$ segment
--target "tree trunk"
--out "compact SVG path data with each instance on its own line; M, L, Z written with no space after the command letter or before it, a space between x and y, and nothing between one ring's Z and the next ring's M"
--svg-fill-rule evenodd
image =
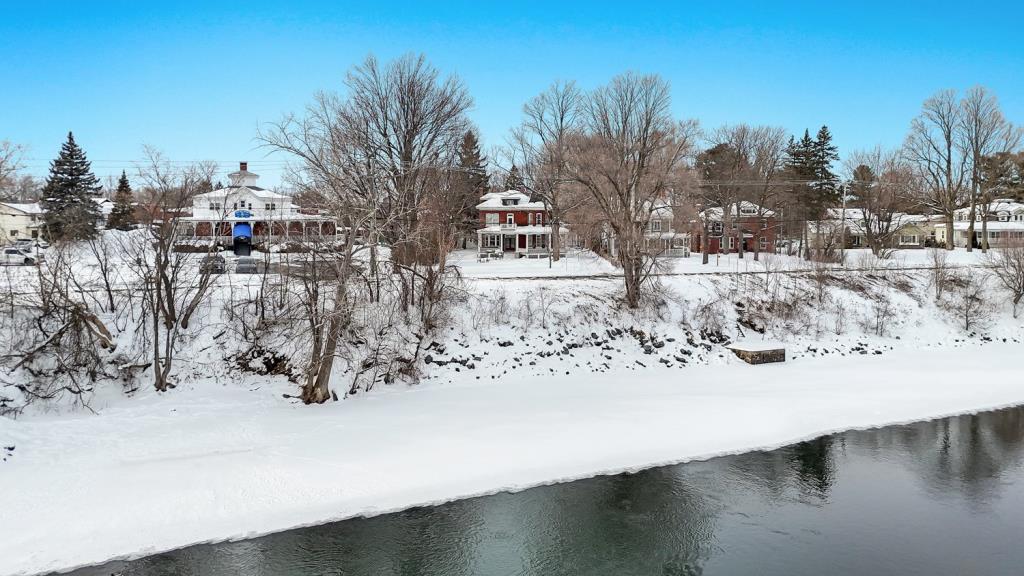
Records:
M975 227L976 205L972 199L969 214L969 221L967 229L967 235L968 239L966 247L967 252L973 252L974 236Z
M947 250L953 250L955 245L954 243L953 228L953 216L952 212L945 214L945 220L946 238L945 242Z
M708 222L704 222L701 241L702 263L705 265L709 263L710 237L709 234L710 227Z
M561 242L560 241L560 221L557 219L553 219L551 223L551 240L550 245L551 257L553 261L559 261L560 257Z

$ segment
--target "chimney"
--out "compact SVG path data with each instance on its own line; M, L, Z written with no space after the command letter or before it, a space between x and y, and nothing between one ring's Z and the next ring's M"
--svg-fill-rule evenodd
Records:
M244 172L247 171L247 162L243 161L241 162L240 163L240 171Z

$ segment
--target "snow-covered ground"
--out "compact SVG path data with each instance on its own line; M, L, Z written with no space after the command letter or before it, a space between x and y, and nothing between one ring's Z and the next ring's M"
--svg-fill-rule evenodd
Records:
M527 278L620 275L620 271L609 261L587 250L570 249L559 262L551 262L547 259L534 259L518 258L511 254L502 259L479 262L476 250L458 250L449 255L449 263L458 266L465 278ZM815 266L801 257L763 252L755 262L752 252L739 259L737 254L711 254L708 265L703 265L700 253L693 253L690 257L662 258L665 274L709 274L763 272L767 268L774 271L806 270ZM875 258L868 249L847 249L845 269L883 268L892 269L911 269L933 266L931 250L895 250L888 259ZM946 265L955 267L983 265L985 256L979 249L970 253L962 248L945 253ZM843 269L839 264L828 264L830 268Z
M164 396L142 390L135 398L111 403L100 415L36 416L16 420L0 419L0 495L0 574L28 574L101 562L116 557L135 557L200 542L239 538L359 515L379 513L467 496L781 445L837 430L868 427L1024 403L1024 381L1020 379L1019 342L902 351L887 355L804 359L782 365L748 366L737 361L678 370L656 366L641 372L476 380L467 372L450 384L388 389L315 408L291 404L263 384L199 382Z

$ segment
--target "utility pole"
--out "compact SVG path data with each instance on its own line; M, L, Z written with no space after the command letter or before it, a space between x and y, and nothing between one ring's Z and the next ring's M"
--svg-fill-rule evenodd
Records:
M846 186L840 186L840 188L842 199L841 233L840 254L841 266L845 267L846 262L845 257L845 247L846 227L847 223L846 219L847 191Z

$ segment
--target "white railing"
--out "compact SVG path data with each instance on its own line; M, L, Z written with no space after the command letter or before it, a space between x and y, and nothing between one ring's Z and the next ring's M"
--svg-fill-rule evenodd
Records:
M504 231L505 230L515 230L517 226L515 223L504 223L500 224L500 229Z

